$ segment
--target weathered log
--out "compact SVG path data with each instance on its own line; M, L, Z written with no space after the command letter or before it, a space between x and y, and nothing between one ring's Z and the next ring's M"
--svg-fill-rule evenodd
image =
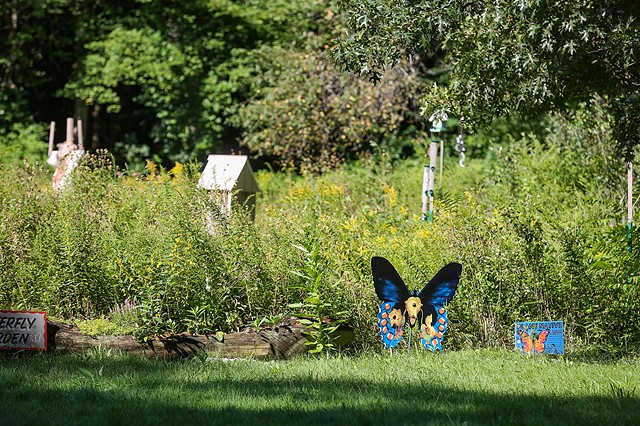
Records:
M171 359L187 357L200 353L210 353L227 358L287 359L307 351L303 334L308 329L298 323L280 324L272 328L263 329L257 332L251 329L245 329L244 331L224 334L222 341L218 340L214 335L193 335L181 334L139 342L132 336L90 336L80 333L75 326L52 321L48 321L47 328L49 350L61 353L80 353L99 348L117 351L124 353L157 358Z

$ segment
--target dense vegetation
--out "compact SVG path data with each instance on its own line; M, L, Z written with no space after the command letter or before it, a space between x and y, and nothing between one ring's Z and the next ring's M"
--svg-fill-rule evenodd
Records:
M208 195L196 188L197 168L178 164L168 171L148 163L148 175L135 177L120 173L106 153L93 156L75 173L72 188L55 195L50 188L50 173L32 165L5 167L0 188L0 266L3 271L0 309L45 309L53 318L105 321L116 329L135 330L141 336L184 331L225 331L272 321L286 312L314 314L321 303L326 313L347 320L356 330L355 348L377 347L375 326L376 300L370 275L370 256L379 255L389 258L411 287L419 287L446 262L460 261L464 267L460 291L450 309L451 326L447 347L512 346L514 320L560 319L566 321L568 348L613 348L637 351L640 341L635 329L639 318L638 249L628 254L620 190L623 170L611 144L609 121L597 103L567 118L553 117L546 139L525 135L505 147L493 146L487 158L468 161L465 169L453 162L446 164L442 189L437 192L436 221L429 223L419 220L422 162L418 158L394 163L385 152L313 179L279 172L258 172L261 187L255 224L239 213L229 219L217 218L215 233L208 232L206 214L216 210Z
M61 130L66 116L83 119L86 144L91 150L107 149L114 154L118 165L142 171L147 157L165 165L197 159L202 161L207 154L249 149L272 163L311 172L320 172L370 149L369 142L382 144L413 128L420 83L412 63L393 73L381 93L373 85L339 73L325 54L329 41L342 29L341 18L331 2L320 0L226 0L99 2L88 0L10 0L0 13L0 163L43 158L46 151L46 128L53 119ZM300 133L300 146L291 146ZM63 138L59 129L56 142Z
M412 2L343 1L345 16L324 0L226 0L109 2L12 0L0 13L0 24L6 36L0 39L0 156L4 178L0 183L0 309L41 309L62 320L81 320L97 331L134 332L141 337L174 332L226 331L273 322L286 312L336 316L356 329L355 348L368 348L377 340L373 319L376 308L368 264L372 255L387 256L412 287L421 287L445 262L460 261L464 266L461 288L451 309L450 347L510 346L514 320L565 319L569 348L639 349L638 251L622 225L623 159L631 162L640 132L637 55L640 30L633 2L615 0L601 7L591 0L580 0L580 6L536 1ZM260 171L257 220L253 224L241 213L226 219L196 183L203 155L240 147L283 171ZM448 157L433 224L420 221L420 189L426 120L417 118L420 96L422 112L448 108L469 123L494 126L469 139L467 169ZM67 191L52 193L49 171L33 160L45 157L45 123L72 115L83 119L91 155L84 159ZM329 60L329 50L341 66L382 81L376 86L343 73ZM344 33L345 22L352 27L335 49L330 40ZM565 111L541 120L539 112Z
M350 29L341 39L333 54L344 68L379 79L381 70L407 56L440 52L451 72L448 86L435 87L424 101L429 110L446 107L467 118L468 123L480 123L517 112L526 116L536 116L542 111L560 111L575 108L577 102L585 102L596 94L610 102L610 112L614 117L614 140L621 154L631 161L635 146L640 145L640 73L637 66L640 42L640 13L635 2L627 0L556 2L540 0L480 0L472 2L464 0L437 0L408 2L390 2L379 0L340 0Z

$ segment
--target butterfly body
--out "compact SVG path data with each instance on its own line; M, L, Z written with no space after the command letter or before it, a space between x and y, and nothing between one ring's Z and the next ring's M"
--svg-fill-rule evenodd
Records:
M396 347L403 337L406 327L412 328L418 326L420 334L421 342L426 349L434 351L442 349L441 342L447 329L448 319L444 305L451 301L456 292L462 268L459 263L451 263L440 270L428 284L420 291L409 291L397 272L390 262L381 257L372 257L372 272L376 294L382 302L378 314L378 325L383 344L386 349Z

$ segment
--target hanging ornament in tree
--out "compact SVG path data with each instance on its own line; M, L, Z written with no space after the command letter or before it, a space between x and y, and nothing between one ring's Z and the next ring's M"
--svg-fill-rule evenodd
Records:
M465 153L466 149L463 138L462 132L460 132L457 137L456 139L456 143L454 148L456 152L458 152L460 157L459 164L461 167L465 167L464 163L465 159Z
M464 162L466 157L465 153L466 149L463 138L463 128L465 121L464 117L460 117L460 123L458 135L456 139L456 143L454 148L456 152L458 152L460 157L459 164L460 167L465 167Z
M434 218L434 211L433 207L434 203L435 178L436 164L438 153L438 144L440 144L441 168L441 183L442 181L442 170L443 148L443 142L439 134L444 131L445 123L448 119L448 115L445 109L443 108L433 112L429 119L431 123L431 138L428 151L429 161L429 165L424 165L422 196L422 220L432 222Z

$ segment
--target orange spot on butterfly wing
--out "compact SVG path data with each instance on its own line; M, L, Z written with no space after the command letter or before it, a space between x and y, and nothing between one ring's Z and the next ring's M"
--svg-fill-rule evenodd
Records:
M445 310L444 307L440 307L438 311L440 314L444 314Z

